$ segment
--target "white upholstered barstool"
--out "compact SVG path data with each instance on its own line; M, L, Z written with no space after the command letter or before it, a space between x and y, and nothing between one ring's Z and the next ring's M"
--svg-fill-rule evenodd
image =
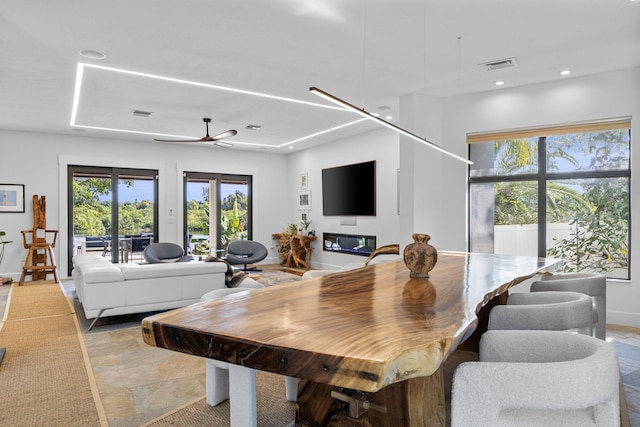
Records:
M500 305L493 307L489 315L488 330L540 330L573 331L583 334L592 335L592 301L590 297L584 294L575 292L537 292L535 293L513 293L509 295L506 305Z
M480 361L463 363L457 367L453 378L451 427L542 426L558 425L567 426L620 426L619 371L615 349L611 344L591 336L555 331L503 331L487 331L480 340Z
M206 401L208 405L215 406L228 399L230 403L230 423L232 427L257 427L257 407L256 370L226 362L213 359L207 359L206 370ZM241 292L249 292L261 285L249 278L245 278L241 283L243 287L218 289L207 293L200 300L207 301L221 298ZM293 377L285 377L286 399L294 403L297 399L298 379Z
M606 337L606 276L595 273L559 273L544 275L539 280L532 283L531 288L531 292L549 291L566 291L583 293L590 296L593 302L593 322L594 336L604 340Z

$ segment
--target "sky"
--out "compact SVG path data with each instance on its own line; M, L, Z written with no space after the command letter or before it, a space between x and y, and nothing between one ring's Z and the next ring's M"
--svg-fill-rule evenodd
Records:
M122 186L119 190L120 194L119 194L121 202L132 202L146 200L152 200L153 196L153 181L137 180L133 187ZM187 200L195 200L202 201L202 188L208 188L208 184L204 183L197 183L191 182L187 187ZM222 184L222 199L226 198L229 194L234 194L236 190L240 190L246 193L246 186L242 185L228 184ZM102 196L100 200L110 200L110 195L108 196Z

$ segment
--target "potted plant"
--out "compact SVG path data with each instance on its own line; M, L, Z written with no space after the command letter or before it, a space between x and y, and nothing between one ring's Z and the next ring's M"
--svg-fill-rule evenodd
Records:
M303 234L308 235L308 231L310 224L311 226L312 221L308 219L304 220L302 220L300 224L302 228L300 229L305 233Z

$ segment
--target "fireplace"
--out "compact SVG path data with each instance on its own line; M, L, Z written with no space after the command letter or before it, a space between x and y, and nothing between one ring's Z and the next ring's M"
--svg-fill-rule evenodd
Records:
M323 233L323 250L331 252L344 253L365 256L369 256L376 248L376 236L336 233Z

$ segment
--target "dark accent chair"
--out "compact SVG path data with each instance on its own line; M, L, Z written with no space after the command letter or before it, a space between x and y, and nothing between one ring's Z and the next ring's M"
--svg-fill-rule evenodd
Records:
M185 255L184 249L180 245L169 242L156 242L158 243L153 243L146 247L143 252L143 256L148 263L162 263L181 262L192 261L193 257L190 255Z
M225 258L228 263L232 265L244 265L243 271L262 271L255 267L251 268L247 268L247 264L253 264L262 261L267 257L268 251L264 245L256 241L248 240L237 240L230 243L227 247L227 254Z

